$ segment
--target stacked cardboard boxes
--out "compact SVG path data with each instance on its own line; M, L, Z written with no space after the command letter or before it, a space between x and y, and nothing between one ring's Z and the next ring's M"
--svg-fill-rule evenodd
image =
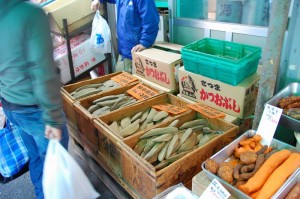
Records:
M162 43L158 43L153 47L140 52L133 53L132 68L133 74L137 75L143 79L147 80L163 87L171 91L178 90L178 82L175 76L176 71L182 64L181 54L179 52L182 46L174 44L164 42Z

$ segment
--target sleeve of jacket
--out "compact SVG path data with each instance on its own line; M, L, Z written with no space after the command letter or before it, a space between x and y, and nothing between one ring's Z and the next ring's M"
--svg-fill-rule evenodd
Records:
M153 45L154 42L157 36L158 31L159 27L159 15L154 1L152 0L138 0L138 8L140 16L142 20L142 29L140 42L144 47L148 48Z
M50 33L49 23L46 15L41 8L36 7L32 9L32 11L28 21L27 19L27 26L25 34L26 44L27 57L29 61L29 71L30 77L32 81L33 92L34 96L38 102L39 107L43 109L43 118L46 124L58 128L62 125L64 121L62 113L62 103L61 99L60 90L61 84L59 75L53 59L53 48Z

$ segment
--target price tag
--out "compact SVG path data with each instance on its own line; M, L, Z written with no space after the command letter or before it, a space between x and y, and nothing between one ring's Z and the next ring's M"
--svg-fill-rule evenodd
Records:
M224 118L225 116L225 114L224 113L212 108L209 106L205 105L201 103L194 103L196 104L192 104L186 105L190 108L210 118Z
M165 111L169 113L177 115L176 114L184 113L182 112L188 111L188 109L180 107L170 104L166 103L167 104L162 104L151 106L154 108L160 110Z
M127 85L138 80L137 78L133 76L128 73L124 73L124 72L120 74L113 77L111 77L111 81L112 80L124 86L125 85Z
M267 104L266 105L264 109L263 114L261 118L260 123L257 130L257 134L261 135L262 137L262 141L260 142L264 145L268 145L269 146L273 138L275 132L282 113L283 109Z
M230 197L230 193L225 189L217 179L214 179L205 190L202 195L201 195L199 199L208 199L206 198L213 199L226 199Z
M150 88L140 83L139 84L128 90L127 93L131 95L137 99L140 100L140 99L142 100L150 98L155 96L159 94L157 91L153 90Z

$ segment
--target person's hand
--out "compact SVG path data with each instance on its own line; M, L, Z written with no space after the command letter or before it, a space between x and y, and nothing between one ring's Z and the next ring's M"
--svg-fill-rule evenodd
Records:
M45 128L45 137L49 139L55 139L60 141L62 137L62 133L61 129L59 129L52 127L48 125L46 125Z
M100 4L99 0L93 0L91 4L91 10L95 11L99 9L99 6Z
M143 45L139 44L135 46L134 46L131 51L131 53L135 52L139 52L145 49L146 49Z

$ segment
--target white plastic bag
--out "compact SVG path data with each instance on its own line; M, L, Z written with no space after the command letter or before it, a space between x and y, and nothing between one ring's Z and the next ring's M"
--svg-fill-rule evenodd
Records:
M96 192L92 185L81 168L68 152L62 146L57 140L50 140L48 145L43 174L43 187L44 195L45 199L94 199L100 196L100 194Z
M91 39L90 38L91 47L94 52L103 54L107 53L111 53L111 34L110 29L107 22L106 21L100 14L99 10L97 10L93 20L92 26Z
M172 186L168 188L159 194L154 197L153 199L196 199L200 198L196 196L193 192L188 189L181 183L178 184L173 186Z

